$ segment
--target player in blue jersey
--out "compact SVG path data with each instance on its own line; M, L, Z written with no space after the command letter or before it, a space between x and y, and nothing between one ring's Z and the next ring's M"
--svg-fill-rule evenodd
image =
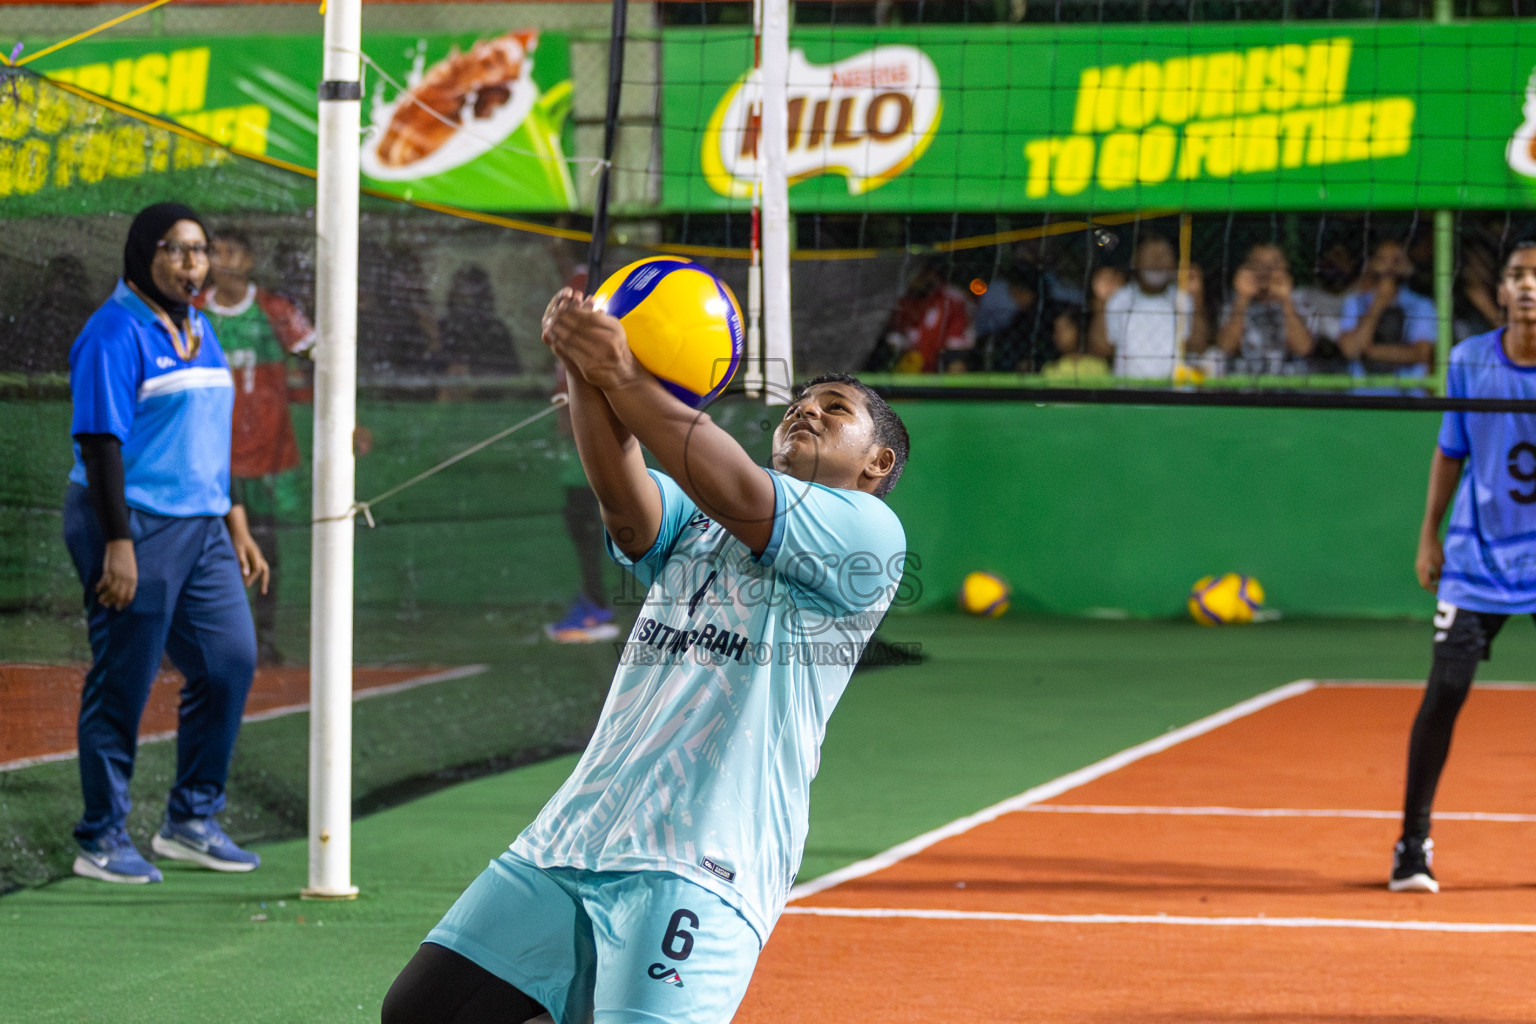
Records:
M821 376L798 389L773 437L772 468L763 468L706 415L683 405L636 363L619 322L567 289L556 296L546 314L543 338L567 369L577 450L600 505L611 555L649 588L590 743L566 783L514 843L480 875L427 938L384 1000L385 1024L473 1024L530 1020L545 1013L562 1024L722 1024L731 1018L798 871L808 825L808 793L827 722L866 643L896 593L906 558L902 524L881 499L902 473L908 450L907 430L886 402L851 376ZM647 471L641 446L650 451L665 472Z
M1433 661L1425 695L1411 733L1402 835L1395 848L1390 890L1438 892L1432 867L1431 808L1456 718L1471 687L1478 662L1488 658L1492 642L1510 615L1536 612L1536 413L1446 412L1432 461L1426 505L1415 566L1421 586L1437 594ZM1536 242L1522 242L1508 255L1498 293L1508 315L1507 327L1466 339L1452 350L1447 379L1447 395L1454 398L1513 399L1536 403ZM1452 515L1443 546L1438 535L1448 506Z
M195 211L168 202L149 207L134 217L124 249L124 274L110 298L88 321L69 353L75 455L64 508L64 537L83 587L93 661L84 683L78 729L79 764L85 807L74 831L79 850L72 871L86 877L121 883L159 882L162 875L139 853L126 828L139 724L163 656L167 655L185 677L179 710L176 775L162 823L151 844L157 854L221 871L250 871L260 859L229 840L214 817L223 807L225 782L255 664L255 634L243 585L267 585L267 566L247 527L243 507L230 505L229 488L234 387L228 364L204 316L190 305L208 270L208 239Z

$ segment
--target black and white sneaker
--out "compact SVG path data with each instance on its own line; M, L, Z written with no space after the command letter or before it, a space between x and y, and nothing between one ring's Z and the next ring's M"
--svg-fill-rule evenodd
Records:
M1388 887L1392 892L1421 892L1438 893L1439 885L1432 871L1433 840L1428 838L1420 839L1404 838L1394 846L1393 868Z

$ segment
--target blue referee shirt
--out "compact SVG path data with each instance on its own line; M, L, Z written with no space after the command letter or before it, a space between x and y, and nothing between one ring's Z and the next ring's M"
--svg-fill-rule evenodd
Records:
M1467 610L1510 614L1536 612L1536 413L1474 412L1445 412L1437 446L1447 457L1467 460L1455 497L1445 543L1445 560L1437 597ZM1520 399L1536 403L1536 367L1520 367L1511 362L1503 349L1503 328L1465 340L1452 349L1447 378L1448 397Z
M178 517L223 515L230 510L229 487L234 388L227 361L206 318L197 310L188 311L193 331L201 330L202 343L191 360L181 359L165 326L144 301L120 280L112 296L88 321L70 351L70 380L73 402L71 434L112 434L121 441L127 505L155 514ZM77 442L70 481L85 487L87 478Z

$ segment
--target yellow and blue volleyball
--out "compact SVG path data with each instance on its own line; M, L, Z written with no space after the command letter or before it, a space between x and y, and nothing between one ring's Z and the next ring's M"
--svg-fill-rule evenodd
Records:
M695 409L706 404L722 393L740 367L744 352L745 322L738 303L728 286L705 267L681 256L657 256L631 263L608 278L593 296L595 306L622 321L629 345L639 362L674 395Z
M993 573L978 571L967 574L962 583L959 594L959 603L962 610L978 617L999 617L1007 611L1011 597L1011 588L1007 582Z
M1189 614L1198 624L1210 626L1251 622L1264 601L1264 591L1258 581L1247 575L1228 573L1218 577L1206 576L1197 581L1191 590L1187 603Z

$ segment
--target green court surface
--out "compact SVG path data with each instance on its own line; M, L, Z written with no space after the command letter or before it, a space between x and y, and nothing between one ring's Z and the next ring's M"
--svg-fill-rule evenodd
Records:
M1292 621L1213 631L1178 622L1114 622L1017 618L982 622L939 613L893 617L882 631L889 640L921 642L927 660L920 666L871 670L856 676L830 728L812 803L812 828L801 880L814 877L1267 689L1301 678L1420 678L1428 666L1428 625L1408 622ZM382 995L417 943L468 882L526 823L569 770L570 755L462 784L361 819L354 829L354 879L363 893L354 903L303 902L296 898L306 876L304 841L262 844L262 870L240 877L170 869L159 887L117 887L73 879L0 897L0 1020L34 1022L267 1022L376 1021ZM1501 639L1487 679L1515 679L1536 653L1536 633L1517 621Z

